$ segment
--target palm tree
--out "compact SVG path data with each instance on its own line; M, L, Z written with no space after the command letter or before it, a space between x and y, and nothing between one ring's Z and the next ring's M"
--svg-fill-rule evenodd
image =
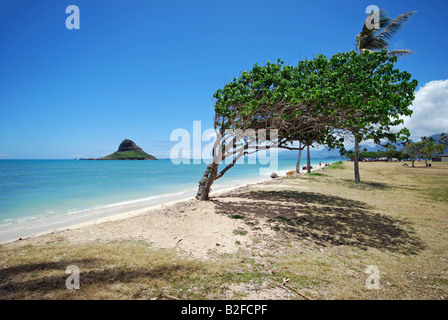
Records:
M434 142L435 141L433 137L429 137L429 139L427 136L423 136L422 138L421 136L421 141L429 141Z
M448 135L444 133L441 133L441 134L438 139L439 143L444 144L447 148L448 146Z
M390 40L402 29L404 25L416 11L407 12L398 16L391 21L391 19L387 17L387 12L381 8L380 13L379 29L371 28L367 27L366 23L364 23L362 30L356 37L355 46L361 53L367 50L374 51L388 49ZM414 53L414 52L408 49L402 49L398 50L387 51L391 55L402 56Z
M379 27L378 29L367 27L366 23L370 19L366 19L361 32L356 36L355 47L359 50L360 54L367 50L372 51L388 49L390 40L400 31L411 16L417 12L415 11L408 12L398 16L392 20L387 17L387 12L381 8L380 12ZM355 139L354 168L355 174L355 182L360 183L359 168L359 141L354 133ZM388 51L389 54L398 57L414 53L414 52L408 49L403 49L397 50ZM371 15L374 14L372 11Z

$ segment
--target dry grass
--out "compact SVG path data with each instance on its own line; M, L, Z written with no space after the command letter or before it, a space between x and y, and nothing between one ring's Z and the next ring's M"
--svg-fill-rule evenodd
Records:
M152 250L145 242L129 242L80 245L75 247L66 246L63 242L55 242L37 247L24 246L15 250L13 254L4 262L0 278L1 283L0 298L29 299L148 299L153 298L162 293L181 297L202 298L206 295L213 298L215 290L218 294L220 289L210 290L215 285L208 285L203 282L204 277L213 279L214 272L218 271L219 267L215 265L207 265L197 261L180 259L174 251L158 250ZM65 280L68 276L64 270L71 265L77 265L80 270L80 290L67 290L65 286ZM194 287L196 283L201 283L197 291ZM2 257L9 252L5 250L1 251Z
M235 254L217 255L207 260L193 260L179 251L155 249L145 241L89 242L72 245L65 240L64 234L45 236L34 242L26 240L0 246L0 299L149 299L165 294L183 299L303 299L281 285L284 278L290 278L288 285L314 299L448 299L448 211L448 164L434 162L432 167L405 168L399 163L360 163L362 184L353 183L352 163L346 163L339 169L324 169L320 174L284 179L277 182L251 188L245 192L212 199L216 213L245 222L250 230L275 230L275 237L252 236L251 243ZM65 268L70 265L77 265L80 269L81 290L67 290L65 286ZM371 265L378 266L380 273L380 286L378 290L367 289L365 269ZM253 233L239 236L245 240Z
M323 176L309 178L306 191L297 194L297 199L304 198L308 201L318 193L326 200L313 200L314 205L320 205L320 209L315 209L309 214L317 223L313 226L306 225L298 230L323 231L319 237L328 236L328 241L320 241L324 251L320 256L314 252L307 252L302 255L305 259L289 259L296 270L304 270L307 276L328 280L328 284L319 287L319 297L330 299L448 299L448 253L446 249L448 242L448 213L446 209L448 192L448 164L434 163L431 168L422 167L412 168L404 167L399 163L361 163L361 184L353 183L352 163L346 163L344 170L324 170ZM377 265L380 271L380 290L368 290L363 284L368 275L364 271L368 265ZM312 268L320 263L325 268ZM320 192L325 191L325 196ZM322 207L328 204L328 208Z

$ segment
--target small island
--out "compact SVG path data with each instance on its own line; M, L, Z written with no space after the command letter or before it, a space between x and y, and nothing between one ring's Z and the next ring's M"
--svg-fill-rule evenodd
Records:
M95 160L157 160L157 158L145 152L139 147L131 140L126 139L121 142L117 151L107 156L100 158Z

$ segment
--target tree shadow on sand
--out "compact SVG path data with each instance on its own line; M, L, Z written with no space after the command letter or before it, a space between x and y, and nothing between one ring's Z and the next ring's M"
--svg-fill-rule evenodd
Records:
M84 291L90 287L96 288L104 286L106 291L108 285L139 283L143 281L152 281L172 275L181 274L195 271L195 267L191 267L183 265L162 265L150 268L122 268L114 266L118 261L99 259L97 258L93 259L75 259L57 262L41 262L25 264L0 269L0 300L6 299L41 298L49 294L58 299L69 299L74 296L68 294L69 290L66 287L66 280L69 275L65 272L67 267L70 265L78 266L80 271L80 286ZM75 294L78 290L73 290ZM31 298L28 294L32 294Z
M321 245L348 245L365 249L370 247L402 254L415 254L424 249L424 244L418 239L409 223L375 212L374 208L363 202L313 192L283 191L252 191L247 193L227 196L223 199L218 198L214 201L218 213L231 216L236 214L243 215L246 223L256 227L260 218L270 223L274 230L280 230L285 231L300 239L309 238Z

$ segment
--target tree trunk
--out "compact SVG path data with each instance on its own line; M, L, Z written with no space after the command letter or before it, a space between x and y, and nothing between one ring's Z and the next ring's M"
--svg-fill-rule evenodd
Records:
M416 167L414 165L415 160L412 160L412 167Z
M310 147L308 144L307 149L307 173L311 173L310 157Z
M355 137L355 145L354 164L354 168L355 182L358 183L360 182L359 165L359 142L356 136Z
M301 149L301 141L299 144L299 153L297 162L296 167L296 172L299 173L300 173L300 169L301 155L302 150Z
M215 164L213 161L212 163L208 165L206 170L200 182L199 183L198 191L196 196L196 200L197 199L202 201L209 200L209 195L211 188L211 186L215 180L217 175L218 164Z

